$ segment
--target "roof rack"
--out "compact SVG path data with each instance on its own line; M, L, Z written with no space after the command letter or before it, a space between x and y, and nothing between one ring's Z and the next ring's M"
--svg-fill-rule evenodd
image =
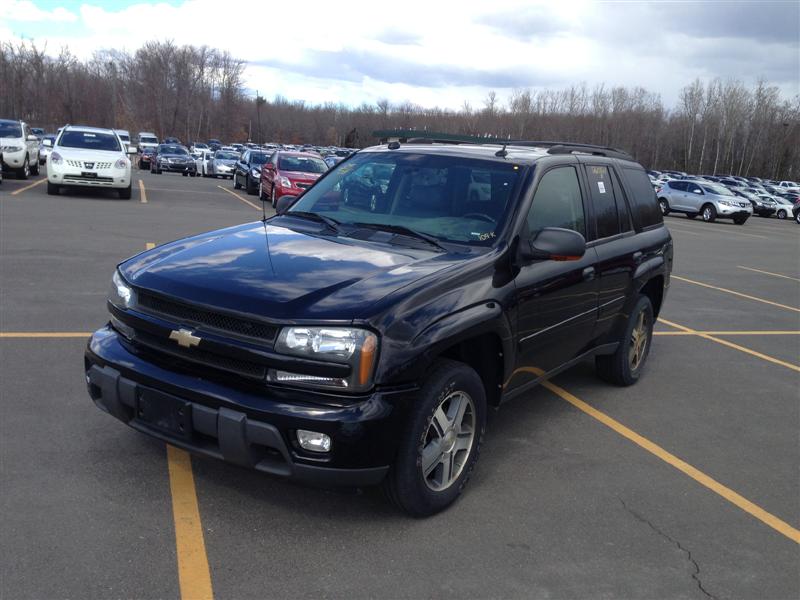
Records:
M579 153L629 160L634 160L631 155L621 150L605 146L557 141L545 141L515 140L486 136L476 136L451 134L421 130L404 130L384 130L374 131L373 135L380 139L382 143L393 143L392 149L398 148L400 143L429 144L438 143L475 145L492 144L505 146L546 148L549 155Z
M604 146L566 142L550 141L533 141L522 140L510 142L510 144L515 146L534 147L542 147L547 148L548 154L561 154L582 153L611 158L615 158L627 160L633 160L632 156L626 152L618 149Z

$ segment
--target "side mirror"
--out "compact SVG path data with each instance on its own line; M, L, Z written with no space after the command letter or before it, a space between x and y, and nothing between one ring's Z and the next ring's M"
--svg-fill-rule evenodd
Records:
M287 211L292 205L297 198L297 196L288 195L284 195L279 198L276 203L276 213L279 215L286 213Z
M520 257L528 260L545 260L568 261L578 260L584 256L586 249L585 238L579 233L573 230L551 227L542 229L533 239L526 241L521 239L520 250Z
M699 189L695 189L694 188L693 193L698 194L702 194L702 191Z
M137 154L138 150L136 146L132 145L128 145L127 147L126 145L126 153L130 155Z
M48 139L44 139L42 142L43 145L48 147L52 147L52 140Z

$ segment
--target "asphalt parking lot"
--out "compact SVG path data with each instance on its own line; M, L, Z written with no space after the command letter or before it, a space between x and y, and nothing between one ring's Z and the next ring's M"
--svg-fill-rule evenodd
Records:
M41 177L27 181L5 179L0 187L0 546L2 553L0 592L3 598L223 598L512 598L800 598L800 442L800 229L794 222L753 218L744 226L666 218L676 243L674 277L643 380L632 388L618 389L595 379L591 363L579 366L491 415L482 456L464 497L444 514L416 521L394 511L377 490L323 490L303 487L210 460L191 458L126 427L97 409L88 397L83 376L83 350L89 332L106 322L105 295L115 264L151 244L260 217L258 198L233 189L230 181L137 173L131 201L103 191L47 196Z

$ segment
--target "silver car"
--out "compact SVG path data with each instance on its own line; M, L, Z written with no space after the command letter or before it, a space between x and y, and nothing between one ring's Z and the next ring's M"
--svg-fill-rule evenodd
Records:
M775 215L777 218L782 220L792 216L793 203L789 200L781 196L777 195L774 195L770 197L776 204L776 210Z
M658 200L662 212L665 216L671 212L680 212L686 214L690 219L700 215L705 222L712 222L719 218L730 218L738 225L743 225L753 213L752 204L746 199L737 196L725 186L716 183L679 180L673 180L664 184L658 192Z
M214 154L212 159L207 161L204 175L212 177L223 177L232 179L236 163L239 157L238 151L230 150L217 150Z

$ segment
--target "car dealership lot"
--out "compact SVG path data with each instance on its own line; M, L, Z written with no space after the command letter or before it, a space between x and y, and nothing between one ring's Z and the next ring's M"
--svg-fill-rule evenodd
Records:
M798 576L800 505L798 428L800 377L800 231L793 222L751 218L743 228L726 222L708 224L676 216L666 219L675 240L675 276L666 301L658 331L644 378L632 388L614 388L595 379L592 364L581 365L491 414L481 458L464 497L447 512L425 520L411 520L392 509L377 490L324 490L302 487L211 460L192 458L190 471L181 471L183 454L123 426L94 407L84 387L82 355L87 333L106 321L105 297L114 265L131 254L184 235L260 218L260 203L227 181L135 172L133 199L125 201L102 189L47 197L44 184L7 178L0 188L0 443L2 502L2 596L7 597L204 597L212 591L217 598L278 597L697 597L794 598L800 595Z

